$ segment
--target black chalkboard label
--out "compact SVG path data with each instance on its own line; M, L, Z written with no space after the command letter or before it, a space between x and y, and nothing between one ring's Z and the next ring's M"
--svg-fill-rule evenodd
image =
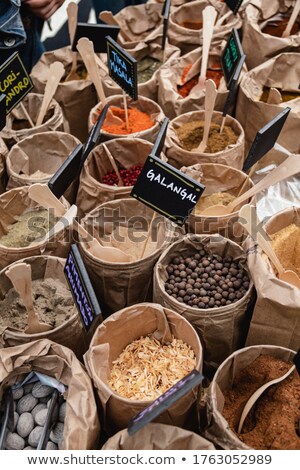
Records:
M147 424L154 420L158 416L166 410L191 390L197 386L202 382L203 378L201 373L194 369L194 370L174 385L146 408L129 421L128 426L128 434L133 435Z
M162 13L163 19L163 29L162 44L162 48L164 51L166 44L167 35L168 31L169 21L170 10L171 0L165 0L163 7Z
M59 199L66 191L71 184L78 176L80 172L81 168L83 145L79 144L71 153L61 166L48 182L48 186L55 196Z
M6 123L6 96L3 94L1 94L0 97L0 131L5 127Z
M222 53L221 60L221 64L224 76L226 83L228 89L229 87L233 76L243 54L243 50L240 41L237 30L234 27L224 49Z
M109 72L110 77L130 96L136 101L138 98L138 89L137 66L137 61L132 57L113 40L109 35L106 39L107 39L107 56Z
M229 88L229 92L224 106L223 113L223 117L225 117L228 113L229 115L229 110L231 105L235 100L236 94L238 87L238 81L246 56L247 55L243 54L237 66Z
M183 225L192 210L203 192L205 187L182 173L167 163L152 155L150 155L147 159L130 195L159 213L175 222L179 225Z
M110 25L94 24L82 23L78 22L72 46L72 51L77 51L76 47L79 39L83 37L87 38L93 42L94 48L95 53L105 53L107 50L106 41L106 37L109 36L116 40L117 40L118 34L120 30L120 27L116 25Z
M167 131L169 120L168 118L164 118L161 128L155 142L151 151L151 156L161 157L160 156L160 155L163 149Z
M291 109L292 108L287 107L282 111L266 125L258 131L252 145L246 160L244 164L243 171L247 171L269 151L272 149L276 142Z
M86 332L88 332L93 322L97 316L101 315L101 310L93 288L77 246L73 244L70 249L64 269L65 276L72 292L73 298L79 313Z
M19 56L18 52L15 52L11 57L0 66L0 93L4 93L6 96L6 114L12 111L21 101L33 88L33 84Z
M234 14L238 14L237 13L242 4L243 0L225 0L225 2L229 8L233 11Z
M83 164L89 154L99 141L101 130L104 123L109 106L110 105L105 105L102 109L98 117L96 122L90 131L88 135L87 140L84 146L82 156Z
M300 376L300 348L297 353L294 357L293 361L296 367L298 373Z

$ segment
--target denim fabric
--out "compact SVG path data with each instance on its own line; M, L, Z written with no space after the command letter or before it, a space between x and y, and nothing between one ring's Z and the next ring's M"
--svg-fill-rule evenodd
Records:
M23 25L20 12L21 0L1 0L0 5L0 48L6 49L8 47L17 47L25 43L26 39L26 34Z

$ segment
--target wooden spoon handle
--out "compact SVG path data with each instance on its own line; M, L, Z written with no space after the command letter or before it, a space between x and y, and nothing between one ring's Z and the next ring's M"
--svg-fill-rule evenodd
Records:
M45 91L41 109L36 122L36 126L41 125L43 121L49 105L56 91L58 85L63 75L65 70L63 64L57 61L50 65L49 72L49 77L45 89Z
M75 2L71 2L67 7L68 22L68 26L71 46L72 46L75 35L77 25L78 11L78 6Z
M203 17L203 44L202 57L200 77L205 81L209 52L210 46L213 34L214 25L217 15L216 9L212 6L206 6L202 13Z
M15 289L21 298L26 308L27 312L34 311L32 296L31 266L25 263L19 263L12 266L5 271L5 275L10 279Z
M269 94L267 102L269 104L278 104L282 103L282 97L280 93L277 89L272 87L269 92Z
M115 161L114 158L109 150L105 144L104 143L102 144L105 151L115 172L117 176L119 181L121 184L121 186L124 186L124 183L122 179Z
M213 80L210 79L206 81L205 102L205 121L203 137L203 144L204 148L206 147L209 135L210 128L217 95L217 91L215 83Z
M30 186L28 192L30 198L39 204L43 207L47 209L54 209L56 217L62 217L66 213L67 209L56 197L49 188L47 184L36 183Z
M291 33L291 31L297 18L298 14L300 10L300 0L297 0L294 7L293 11L291 15L288 23L282 35L283 38L288 37Z

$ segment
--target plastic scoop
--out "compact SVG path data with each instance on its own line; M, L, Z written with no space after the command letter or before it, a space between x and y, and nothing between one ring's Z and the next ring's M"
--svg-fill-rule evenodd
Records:
M56 91L58 85L65 71L63 64L57 61L50 65L49 72L49 77L45 87L45 91L40 111L36 122L36 126L41 125L43 121L48 108L51 101Z
M205 85L207 67L210 47L212 38L215 21L217 16L217 12L214 7L209 5L204 9L202 13L203 19L203 27L202 31L203 37L203 44L202 55L201 68L199 80L197 87L203 89Z
M278 278L283 281L293 285L294 286L300 288L300 278L294 271L290 270L285 270L272 247L271 243L268 240L268 236L261 226L257 231L258 224L256 210L254 206L246 205L240 209L239 213L239 217L243 219L240 223L241 223L243 227L248 233L258 244L262 251L264 251L275 267L278 273Z
M71 47L72 47L73 41L75 36L77 23L78 13L78 7L76 3L72 2L68 5L67 9L68 21L68 25L70 40ZM76 74L77 66L77 53L76 51L72 51L72 64L70 72L67 76L65 81L77 80L79 77L77 73Z
M295 365L290 368L288 372L281 377L278 378L268 382L262 386L250 397L245 406L241 416L238 428L239 435L242 431L243 425L246 418L253 406L260 397L265 391L265 390L271 386L279 383L286 379L295 369L296 367Z
M14 288L22 300L25 306L27 312L28 318L28 326L24 331L29 334L33 334L45 332L50 330L53 328L51 326L45 323L40 322L36 313L34 309L32 297L32 289L31 266L25 263L20 263L12 266L5 271L5 275L9 278L12 283Z
M282 99L281 93L275 88L272 87L269 92L267 103L270 104L278 104L282 103L283 100Z
M282 38L288 37L291 33L291 31L297 19L300 9L300 0L296 0L293 11L291 15L287 25L284 31L283 30Z
M217 91L215 83L213 80L210 79L206 81L205 102L205 121L204 125L203 138L198 147L191 150L191 152L198 152L203 153L207 145L212 117L214 109L216 99L217 95Z
M87 243L90 253L102 260L112 262L127 262L131 261L131 257L119 249L112 247L106 247L102 246L97 239L93 237L74 219L74 228L82 237L87 239ZM55 213L58 217L63 217L66 213L66 209L62 203L57 199L47 185L37 183L30 186L28 192L31 199L35 201L43 207L50 209L50 208L54 209Z
M212 216L221 216L226 215L231 213L241 204L246 201L253 196L262 191L277 183L290 177L300 172L300 159L298 155L291 155L282 163L258 183L250 189L226 206L219 204L212 206L208 208L203 211L203 215Z

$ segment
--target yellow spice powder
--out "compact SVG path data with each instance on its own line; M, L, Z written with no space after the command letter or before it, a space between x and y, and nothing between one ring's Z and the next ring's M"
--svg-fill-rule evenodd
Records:
M300 227L294 224L291 224L277 232L271 236L273 248L284 268L288 270L294 270L300 277Z

